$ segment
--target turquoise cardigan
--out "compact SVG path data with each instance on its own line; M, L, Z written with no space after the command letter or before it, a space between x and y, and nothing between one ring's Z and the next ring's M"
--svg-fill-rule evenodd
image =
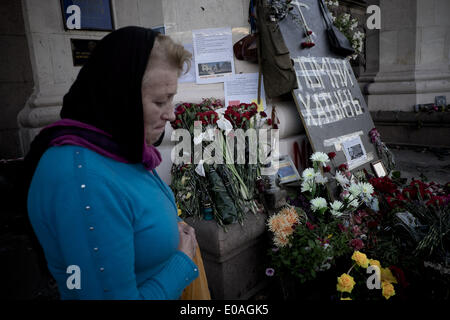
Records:
M62 299L178 299L186 286L199 275L197 267L189 257L177 249L179 243L177 210L172 190L160 179L155 170L148 172L142 164L128 164L119 162L83 147L67 145L49 148L41 158L32 180L28 196L28 210L31 223L44 250L49 269L57 282ZM77 289L77 279L80 285Z

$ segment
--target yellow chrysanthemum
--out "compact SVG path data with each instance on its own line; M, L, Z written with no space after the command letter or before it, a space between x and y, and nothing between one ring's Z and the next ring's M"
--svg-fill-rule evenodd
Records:
M395 293L394 286L390 283L386 281L382 281L381 288L382 286L382 295L387 299L388 299L396 294Z
M346 292L351 293L355 284L354 278L345 273L336 279L338 280L337 286L337 290L341 292Z
M381 265L379 261L378 260L370 259L369 260L369 265L373 266L377 266L381 271Z
M294 224L299 224L300 220L296 211L292 208L285 208L277 214L270 217L267 223L270 231L274 232L274 242L276 246L280 247L284 247L288 242L288 238L294 231L294 227L293 229Z
M389 268L381 268L381 272L380 270L381 276L381 280L384 281L391 283L395 283L396 284L398 283L397 280Z
M287 238L283 237L275 236L274 238L274 242L275 246L279 247L280 248L284 247L289 244L289 242Z
M369 260L365 254L358 251L355 251L352 256L351 258L360 266L364 268L367 268L369 264Z

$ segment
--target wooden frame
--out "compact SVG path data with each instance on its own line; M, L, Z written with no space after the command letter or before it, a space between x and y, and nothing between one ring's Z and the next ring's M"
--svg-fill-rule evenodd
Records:
M378 178L383 177L388 175L387 171L382 161L380 160L374 162L372 162L371 165L373 171Z

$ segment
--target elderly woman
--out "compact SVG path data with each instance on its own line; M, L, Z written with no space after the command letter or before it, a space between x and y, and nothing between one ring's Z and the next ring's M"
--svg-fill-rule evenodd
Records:
M184 288L198 276L197 267L192 260L197 246L194 230L180 221L172 191L160 178L155 170L162 158L155 146L161 142L167 122L175 119L172 102L177 90L177 80L185 63L190 64L190 53L167 37L141 27L126 27L110 33L100 41L69 91L64 97L61 120L43 129L33 142L26 158L30 183L27 203L30 222L44 251L49 270L57 282L62 299L178 299Z

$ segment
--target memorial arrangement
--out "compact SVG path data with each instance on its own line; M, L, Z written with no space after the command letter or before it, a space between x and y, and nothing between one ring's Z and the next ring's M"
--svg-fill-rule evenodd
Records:
M389 176L377 177L366 171L351 173L345 164L330 167L334 154L315 153L310 157L314 166L303 171L301 188L291 192L288 207L282 209L268 220L268 229L273 235L272 247L268 252L270 259L267 276L278 276L286 290L287 298L296 297L292 290L305 290L305 283L311 285L320 283L322 298L335 299L383 300L392 298L401 300L422 298L440 300L449 298L450 275L448 266L450 237L450 183L443 185L416 179L409 181L403 179L399 171L392 171ZM375 264L379 268L368 273L367 267ZM373 273L373 283L369 281Z
M257 180L261 180L259 153L257 149L251 150L250 146L258 146L258 136L254 136L255 141L245 142L245 131L251 128L256 135L263 128L270 128L271 119L267 119L265 112L257 112L257 105L242 103L238 105L228 106L224 112L215 112L219 109L223 109L222 102L214 98L205 99L200 103L182 103L175 108L176 119L172 124L173 130L182 129L186 130L189 147L181 151L187 154L180 163L173 165L171 187L174 192L181 216L209 220L214 219L221 226L237 222L242 224L246 213L256 214L261 208L257 201ZM253 156L253 161L248 160Z
M450 255L448 251L450 236L450 183L443 185L418 177L411 180L404 179L396 169L395 160L375 126L349 61L364 57L364 32L358 20L340 7L338 1L312 0L298 1L282 0L250 1L251 38L245 37L234 52L242 53L240 60L254 52L244 46L254 44L256 28L259 32L260 57L250 59L260 63L260 74L235 74L230 32L228 28L201 30L194 32L195 75L190 75L198 84L224 82L225 103L212 97L196 104L188 102L177 105L172 126L182 137L184 149L174 147L175 155L183 161L173 161L171 184L181 216L214 221L225 229L236 222L243 225L247 214L266 214L268 235L266 276L276 285L284 299L365 300L393 301L424 298L436 300L450 299ZM305 156L310 160L306 168L291 168L289 157L283 159L283 170L267 176L262 171L271 164L266 155L273 153L272 137L263 141L258 132L284 126L265 113L265 91L270 98L291 94L313 153ZM216 47L206 46L212 38L216 39ZM263 151L251 149L255 142ZM255 129L256 135L243 135Z

